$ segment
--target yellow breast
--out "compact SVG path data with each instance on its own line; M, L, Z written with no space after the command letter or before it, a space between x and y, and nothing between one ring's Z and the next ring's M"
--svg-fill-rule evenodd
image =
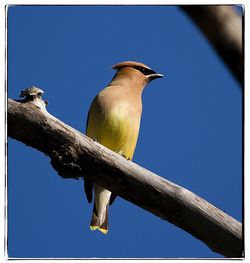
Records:
M127 159L132 159L134 152L138 136L140 123L140 114L136 114L128 103L124 102L115 104L106 108L101 104L97 101L92 104L90 109L87 130L87 135L96 139L99 143L120 154L124 155Z

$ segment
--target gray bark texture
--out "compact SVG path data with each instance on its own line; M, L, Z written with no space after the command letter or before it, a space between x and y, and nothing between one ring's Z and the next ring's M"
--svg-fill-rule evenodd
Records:
M36 149L42 152L50 157L53 168L64 178L74 178L85 177L90 179L136 205L173 224L181 228L203 242L214 251L227 257L238 258L243 257L242 227L241 223L190 191L167 180L111 151L48 113L43 104L36 103L36 101L15 101L8 98L8 111L7 116L8 136Z
M244 85L244 69L243 46L243 17L236 13L234 6L226 5L184 5L180 7L192 18L192 19L201 30L224 61L230 69L234 76L235 76L242 86Z

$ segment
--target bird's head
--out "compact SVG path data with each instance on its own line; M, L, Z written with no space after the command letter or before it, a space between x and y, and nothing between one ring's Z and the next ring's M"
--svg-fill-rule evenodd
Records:
M137 81L142 81L144 85L146 85L151 81L155 79L163 77L163 75L158 73L157 73L150 68L146 65L142 63L138 62L130 61L126 61L117 64L112 67L113 69L118 70L118 75L122 77L126 77L127 78L135 80L134 81L139 80Z

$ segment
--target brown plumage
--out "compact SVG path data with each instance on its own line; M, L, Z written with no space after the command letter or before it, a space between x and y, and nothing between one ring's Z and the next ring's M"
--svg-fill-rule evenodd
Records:
M124 156L128 159L132 160L138 137L142 110L142 105L141 96L144 88L151 80L164 76L156 73L143 63L130 61L126 61L113 66L117 71L109 85L105 88L94 98L89 111L87 125L87 135L112 150ZM108 229L108 207L113 202L114 198L110 191L88 180L85 180L85 192L90 203L92 199L92 188L94 188L95 197L92 217L90 226L92 230L99 229L102 233L107 233Z

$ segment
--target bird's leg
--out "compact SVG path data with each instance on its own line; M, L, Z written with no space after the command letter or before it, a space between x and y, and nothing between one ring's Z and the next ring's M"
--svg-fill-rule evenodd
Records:
M123 157L127 160L131 160L131 158L129 157L127 157L123 154L120 155Z
M91 137L92 140L99 143L100 142L96 139L98 138L93 137Z

